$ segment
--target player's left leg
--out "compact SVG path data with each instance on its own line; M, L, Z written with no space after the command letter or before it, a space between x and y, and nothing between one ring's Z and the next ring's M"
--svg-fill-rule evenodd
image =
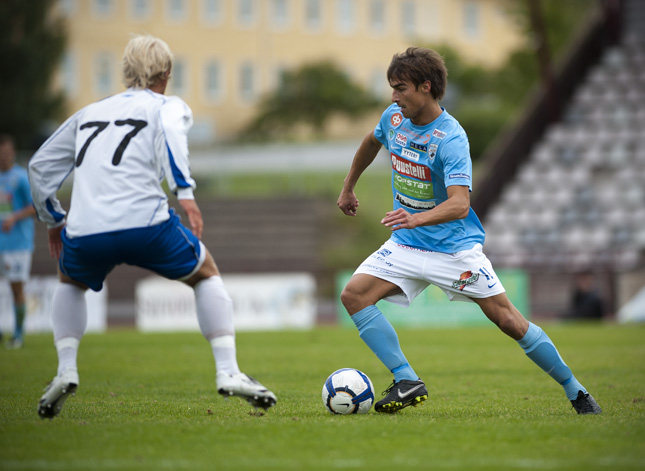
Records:
M26 250L5 252L1 262L7 266L3 267L9 283L12 294L14 317L14 332L12 337L5 346L9 349L16 349L22 347L24 340L24 330L23 330L26 313L26 301L24 291L24 285L29 278L29 274L31 265L31 252Z
M87 327L87 310L85 298L85 287L75 282L64 275L60 275L61 281L55 290L52 302L52 322L54 337L54 343L57 351L58 361L57 374L47 387L39 402L38 413L41 418L53 418L59 414L67 398L75 392L79 384L77 360L79 345Z
M510 301L505 292L487 298L473 299L481 308L485 315L505 333L518 342L528 357L562 386L568 398L578 414L601 414L601 409L593 398L576 378L563 360L555 346L546 333L538 326L526 320Z
M24 292L24 285L22 281L14 281L10 283L13 298L14 320L15 320L14 327L14 332L13 336L7 344L7 348L12 349L22 348L24 340L24 333L23 329L26 312L26 304Z

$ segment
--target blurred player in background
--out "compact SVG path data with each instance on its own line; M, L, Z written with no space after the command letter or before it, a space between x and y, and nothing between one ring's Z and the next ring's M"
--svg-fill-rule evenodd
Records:
M34 223L33 218L35 211L32 203L27 170L15 163L15 142L11 136L0 133L0 278L6 278L9 282L12 294L14 316L15 320L13 337L6 343L6 348L13 349L22 347L24 340L24 322L26 314L26 303L24 291L24 285L29 278L32 255L34 248Z
M387 78L393 90L392 101L374 130L365 137L356 153L337 202L340 209L348 216L355 216L359 205L354 189L362 173L373 161L383 145L389 150L392 164L393 211L387 212L381 223L392 230L391 238L360 265L341 294L341 300L356 325L363 340L394 375L394 383L384 392L385 398L375 404L376 412L395 412L410 405L418 405L427 399L428 391L403 354L395 330L375 305L382 299L406 306L431 283L440 287L450 299L477 303L487 317L506 334L517 341L529 357L563 387L567 397L579 414L597 414L602 410L574 376L547 335L536 325L527 321L509 300L489 261L482 251L485 233L470 204L472 169L467 136L458 122L439 105L447 84L447 72L442 57L434 51L420 48L410 48L403 53L394 56L387 71Z
M164 96L172 65L172 54L166 43L152 36L135 36L127 44L121 65L122 80L127 90L81 109L60 126L30 160L29 171L33 198L39 219L47 223L50 254L59 260L59 284L54 294L52 314L54 338L59 360L57 375L47 388L38 405L38 414L44 418L52 418L59 413L66 399L78 386L77 356L79 344L86 327L87 317L84 293L87 288L99 291L107 275L116 265L125 263L146 268L167 278L181 280L194 289L200 330L211 345L216 364L218 392L225 396L240 396L256 407L268 408L276 403L276 396L258 382L240 371L237 365L233 319L233 306L212 256L200 240L203 228L202 216L193 196L195 183L190 174L187 133L192 124L192 111L181 98ZM56 191L73 170L74 179L70 208L67 215L56 196ZM160 182L165 179L188 218L189 231L170 207Z

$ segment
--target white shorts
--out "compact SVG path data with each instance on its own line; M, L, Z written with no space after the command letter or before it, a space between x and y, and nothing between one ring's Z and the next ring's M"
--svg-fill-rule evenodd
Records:
M32 252L28 250L18 251L0 252L0 278L7 278L9 282L26 282L29 278L32 256Z
M470 298L486 298L506 292L494 271L488 258L483 254L481 244L477 244L471 249L449 254L422 250L398 244L389 240L359 266L354 274L367 274L390 282L398 286L402 292L385 298L387 301L406 306L427 287L432 284L443 290L451 301L475 302Z

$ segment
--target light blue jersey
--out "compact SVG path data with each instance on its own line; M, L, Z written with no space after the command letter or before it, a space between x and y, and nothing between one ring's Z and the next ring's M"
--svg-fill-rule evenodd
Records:
M392 173L393 209L403 208L411 213L426 211L447 200L447 187L454 185L467 186L472 192L472 167L467 136L457 120L444 110L436 120L426 126L417 126L403 116L398 105L392 104L382 115L381 119L374 131L374 136L389 150L392 164ZM466 218L432 226L424 226L413 229L401 229L394 232L391 238L396 243L421 249L445 253L452 253L473 248L477 244L484 244L485 232L477 216L471 208Z
M26 169L18 165L14 165L11 169L5 172L0 172L0 224L9 216L14 212L32 205L32 201L31 196L28 177ZM0 252L34 250L34 221L32 216L24 219L17 221L12 230L8 232L0 231Z

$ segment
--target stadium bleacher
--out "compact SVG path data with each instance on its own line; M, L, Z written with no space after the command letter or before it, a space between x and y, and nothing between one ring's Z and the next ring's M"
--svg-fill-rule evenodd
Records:
M532 145L527 159L519 165L513 179L504 185L497 199L487 209L484 223L487 233L486 251L496 267L522 267L538 275L532 291L539 296L549 296L549 290L556 299L565 300L563 289L551 283L540 287L539 274L549 272L552 279L559 279L568 288L566 280L574 273L584 271L603 272L612 284L617 274L642 269L645 258L645 107L645 5L641 2L627 1L622 6L622 34L619 41L603 49L597 62L592 65L575 87L570 99L563 107L561 119L548 125L541 138ZM613 298L615 286L606 289L607 297Z

